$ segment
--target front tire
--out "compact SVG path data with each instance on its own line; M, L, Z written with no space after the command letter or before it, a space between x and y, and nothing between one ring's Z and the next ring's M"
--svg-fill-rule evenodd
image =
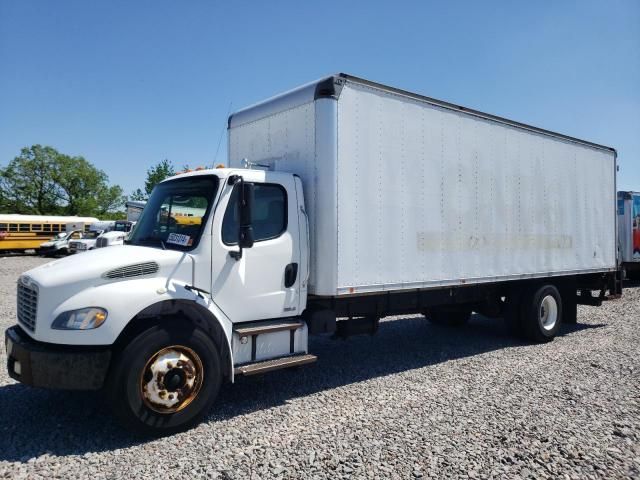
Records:
M108 395L115 415L123 425L132 430L145 435L166 435L187 429L196 424L204 417L218 394L221 382L221 362L218 348L211 338L201 329L190 327L188 323L182 323L180 328L173 325L157 325L136 335L116 358L109 380Z

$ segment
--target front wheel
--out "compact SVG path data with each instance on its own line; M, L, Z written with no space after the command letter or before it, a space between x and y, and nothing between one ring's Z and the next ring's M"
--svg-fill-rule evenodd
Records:
M221 365L218 347L204 331L183 324L180 328L164 325L157 325L136 336L117 357L109 381L109 398L116 417L127 427L142 434L163 435L187 429L200 421L205 415L218 394L221 382Z

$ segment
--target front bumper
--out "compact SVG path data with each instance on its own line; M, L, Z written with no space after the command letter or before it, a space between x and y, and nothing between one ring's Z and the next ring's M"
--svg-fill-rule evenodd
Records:
M32 340L18 325L5 330L5 344L7 352L7 367L10 377L22 383L33 386L56 389L79 390L98 390L103 386L109 367L112 352L107 348L93 347L83 347L49 344Z

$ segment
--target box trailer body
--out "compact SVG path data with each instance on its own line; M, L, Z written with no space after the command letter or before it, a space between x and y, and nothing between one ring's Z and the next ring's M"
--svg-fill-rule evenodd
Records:
M232 115L229 124L229 162L232 167L242 167L244 160L276 170L294 173L302 179L311 229L311 263L309 294L325 296L435 287L616 270L615 191L616 154L614 150L350 77L339 77L305 86ZM330 95L322 96L321 88L329 88Z
M633 276L640 272L640 192L628 192L620 191L617 198L618 212L618 232L620 259L623 267L627 274Z
M325 78L233 114L229 119L229 167L183 173L157 184L124 245L97 249L32 269L19 277L17 288L17 325L6 331L8 375L24 383L42 387L76 389L105 389L119 419L134 429L160 434L184 429L204 417L223 380L314 362L308 335L332 334L338 337L377 331L380 318L396 314L421 314L437 325L463 325L474 311L492 317L503 317L510 332L533 341L551 341L563 322L575 324L578 304L597 305L622 293L617 258L615 187L616 155L612 149L342 74Z
M130 200L125 203L126 213L128 221L134 222L138 220L141 213L147 201L138 201Z

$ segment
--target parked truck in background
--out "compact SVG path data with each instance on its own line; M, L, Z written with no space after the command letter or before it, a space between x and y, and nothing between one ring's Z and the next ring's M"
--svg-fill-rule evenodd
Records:
M620 191L617 198L618 204L618 233L620 257L626 277L633 279L640 279L640 192L628 192Z
M105 233L98 238L96 244L96 248L101 248L118 245L123 245L128 235L135 225L146 203L145 201L128 201L126 204L126 209L127 219L116 221L113 231Z
M616 153L614 149L340 73L306 85L233 114L228 122L228 168L190 172L165 180L156 187L126 245L97 250L29 270L18 281L18 325L6 331L9 376L29 385L73 389L104 389L118 418L132 428L157 434L188 428L204 416L223 384L238 377L314 362L308 335L374 333L381 317L398 314L422 314L440 325L463 325L473 312L504 319L510 331L537 343L553 340L563 322L576 323L577 304L596 305L621 293L616 234Z
M100 221L93 223L89 226L89 229L80 240L71 241L69 245L70 253L75 253L87 251L96 248L98 239L114 229L117 221L109 220L105 221Z
M94 218L85 218L69 217L70 221L65 224L65 231L59 233L46 242L41 243L37 251L39 255L46 256L51 256L68 255L70 252L70 242L82 239L88 233L91 225L99 221Z
M118 245L123 245L127 236L132 229L136 222L134 221L120 220L115 222L113 230L104 233L97 238L95 248L101 248Z
M88 251L96 248L96 243L99 237L113 229L115 225L115 221L99 221L91 224L88 231L84 233L80 239L73 240L69 242L69 253L73 254Z

